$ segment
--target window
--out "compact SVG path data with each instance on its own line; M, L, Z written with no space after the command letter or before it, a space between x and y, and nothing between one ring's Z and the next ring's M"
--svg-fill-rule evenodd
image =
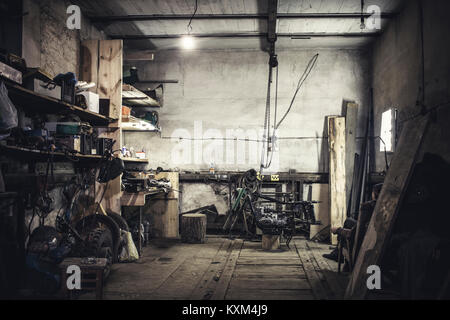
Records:
M395 123L396 113L394 109L390 109L382 113L381 129L380 134L380 152L393 152L395 143Z

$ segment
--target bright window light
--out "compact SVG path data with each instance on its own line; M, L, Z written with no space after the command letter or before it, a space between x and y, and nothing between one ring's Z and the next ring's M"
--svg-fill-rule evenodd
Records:
M381 130L380 136L382 141L380 141L380 151L382 152L386 151L387 152L393 152L394 146L394 141L395 113L393 109L390 109L382 113Z
M195 42L193 37L189 35L186 35L182 37L181 40L182 47L185 49L190 50L195 48Z

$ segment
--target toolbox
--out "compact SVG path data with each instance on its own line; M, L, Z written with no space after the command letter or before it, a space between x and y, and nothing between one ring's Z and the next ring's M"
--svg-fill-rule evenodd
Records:
M24 87L27 89L39 94L50 97L60 100L61 98L61 86L52 83L52 76L45 72L45 71L38 68L29 68L27 73L24 76Z

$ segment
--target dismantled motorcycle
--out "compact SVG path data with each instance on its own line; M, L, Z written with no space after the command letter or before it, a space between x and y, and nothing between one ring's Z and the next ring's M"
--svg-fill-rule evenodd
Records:
M238 180L237 187L232 194L232 205L231 210L223 227L223 230L227 230L231 233L239 217L241 217L244 231L247 237L254 238L257 233L257 227L261 230L263 234L274 235L281 235L285 240L288 247L291 240L298 230L304 230L305 226L321 223L315 219L313 203L319 203L316 201L284 201L261 194L262 182L258 177L256 170L252 169L243 174Z

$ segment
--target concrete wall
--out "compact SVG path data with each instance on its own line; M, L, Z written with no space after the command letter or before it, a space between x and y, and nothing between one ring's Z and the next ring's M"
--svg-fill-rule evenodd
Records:
M245 145L245 161L238 161L236 157L242 155L234 141L228 141L218 148L222 152L212 160L205 159L205 148L222 143L217 140L195 141L173 139L169 137L188 136L196 139L208 136L207 131L226 137L227 130L250 130L257 133L263 128L268 76L268 54L260 51L197 51L175 51L157 52L154 61L137 63L140 79L179 79L179 84L165 84L164 105L159 111L162 132L161 136L154 133L125 133L124 145L138 149L144 148L149 153L151 167L178 168L188 170L209 169L210 162L214 162L216 170L247 170L251 168L259 168L260 154L256 147L257 142ZM279 151L275 155L271 171L287 171L292 168L302 172L327 172L328 166L326 140L324 133L325 117L329 115L341 115L343 99L355 100L361 107L359 114L358 136L363 134L370 82L370 55L360 50L300 50L278 52L279 66L279 97L278 120L286 110L294 93L297 83L309 60L318 52L319 57L315 68L299 93L291 111L279 130ZM174 156L174 150L181 150L186 145L191 152L191 161L180 163ZM197 146L203 146L204 155L195 152Z
M229 141L210 140L197 141L170 139L181 135L197 139L203 139L208 130L215 130L225 138L227 130L241 129L246 132L259 132L263 125L267 90L268 68L268 54L260 51L175 51L157 52L153 62L141 62L137 64L140 79L179 79L179 84L165 84L164 105L159 111L162 134L148 133L124 133L124 145L138 149L144 148L149 155L150 167L177 168L184 170L208 170L212 161L216 170L247 170L251 168L259 168L260 154L258 143ZM342 115L342 100L355 100L360 106L358 129L358 137L363 135L369 97L370 77L370 54L362 50L303 50L278 52L279 64L279 101L278 120L284 113L292 98L300 76L314 54L320 53L315 68L299 93L292 110L280 128L278 136L293 139L279 140L279 151L275 154L271 171L287 171L292 168L300 172L328 172L328 157L325 117L329 115ZM225 214L228 208L228 196L217 195L212 186L199 183L181 184L182 191L181 212L215 203L220 214ZM206 154L195 153L201 146L204 152L216 142L225 163L219 163L217 156L214 161L203 159ZM176 161L174 150L181 150L185 145L191 152L191 160L181 163ZM245 156L242 162L238 158L244 151ZM252 138L251 134L243 138Z
M380 135L381 117L382 112L392 107L399 109L399 122L421 112L421 104L416 102L421 100L422 90L422 59L420 17L419 4L417 0L407 1L407 5L399 16L391 22L384 34L376 42L373 47L373 74L375 125L375 135ZM450 9L450 2L445 0L437 0L435 1L423 1L424 48L425 68L425 106L429 109L441 104L449 103L450 98L450 43L442 38L450 28L450 21L447 16ZM450 162L450 154L448 116L447 107L438 110L436 120L432 125L426 137L422 152L432 152L443 155ZM378 151L380 142L376 141L376 171L382 171L385 167L384 154Z
M79 74L80 58L80 41L91 39L106 39L106 35L95 27L82 15L80 30L71 30L66 27L66 22L69 16L66 11L71 2L64 0L23 0L23 11L29 13L23 17L23 25L22 54L27 61L28 67L40 67L50 74L54 76L60 73L73 72L77 75Z

